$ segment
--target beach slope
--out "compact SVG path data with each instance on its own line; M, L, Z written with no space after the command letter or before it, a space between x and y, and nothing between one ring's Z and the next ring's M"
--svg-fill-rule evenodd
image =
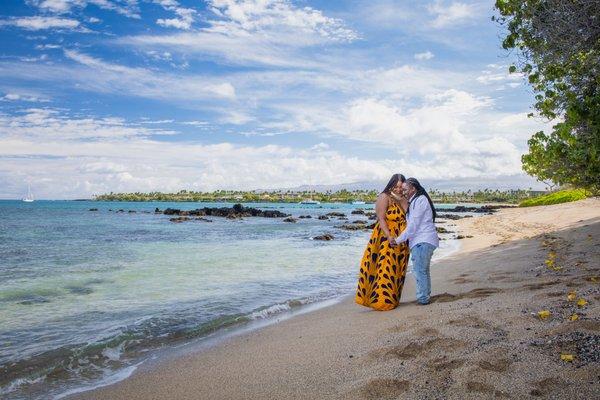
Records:
M352 295L334 305L279 322L261 329L231 337L212 347L189 350L176 357L165 357L144 366L129 378L117 384L73 396L80 399L399 399L555 398L583 399L598 398L600 390L600 199L589 199L573 203L523 209L505 209L493 215L456 221L461 234L474 236L464 240L462 250L432 266L434 298L429 306L419 306L414 303L414 289L410 276L399 308L386 312L376 312L354 305ZM358 266L348 265L350 272Z

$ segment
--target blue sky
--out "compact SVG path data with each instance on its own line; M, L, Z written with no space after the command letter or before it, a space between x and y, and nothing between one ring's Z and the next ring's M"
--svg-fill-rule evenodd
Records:
M494 1L314 1L260 0L4 0L0 6L0 198L21 198L29 182L38 198L72 198L113 191L260 189L384 180L397 171L429 181L454 182L458 188L473 182L502 182L505 187L539 187L521 172L520 157L532 132L549 127L547 122L527 118L533 95L520 76L506 73L512 57L500 48L501 29L491 21Z

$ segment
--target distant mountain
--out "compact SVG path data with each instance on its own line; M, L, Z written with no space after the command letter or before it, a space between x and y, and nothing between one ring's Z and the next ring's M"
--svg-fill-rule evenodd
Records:
M489 189L496 190L505 190L522 189L543 190L547 189L546 185L537 181L530 177L523 175L515 175L511 176L449 179L441 180L425 179L421 180L421 184L427 189L434 189L445 192ZM351 191L356 190L382 190L388 181L363 181L358 182L329 185L304 185L283 189L281 190L304 191L313 190L317 192L336 191L344 189Z

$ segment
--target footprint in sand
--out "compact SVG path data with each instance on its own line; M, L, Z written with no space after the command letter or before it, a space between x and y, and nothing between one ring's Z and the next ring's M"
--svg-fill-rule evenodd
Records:
M451 338L438 337L428 340L423 343L411 342L406 345L396 346L390 348L377 350L371 353L371 357L378 358L388 358L388 357L400 359L411 359L423 354L428 354L433 351L453 351L465 347L466 343L463 341Z
M530 391L530 395L535 396L542 396L546 397L548 395L553 393L557 388L561 388L567 385L567 383L555 377L550 377L538 381L533 383L534 388Z
M469 299L480 298L484 298L501 291L501 289L497 288L477 288L467 292L457 295L446 293L436 295L431 297L431 302L434 303L438 302L441 303L447 302L451 302L467 298Z
M506 372L512 363L511 359L501 358L489 360L482 360L478 362L478 366L482 369L487 371L498 372Z
M407 391L410 385L408 381L404 380L377 378L369 381L363 387L359 389L360 397L362 399L395 399L402 394Z
M417 332L418 335L423 336L437 336L441 333L436 329L427 327L425 328L419 329Z
M446 357L443 357L427 363L426 362L426 366L438 372L453 370L461 367L465 364L465 360L461 359L454 359L448 361Z
M458 277L460 278L453 279L451 282L455 284L460 284L473 283L477 281L463 277Z
M467 392L472 393L479 393L484 394L489 396L500 397L510 397L507 393L497 390L491 385L479 382L470 381L465 384Z
M531 291L543 289L547 287L554 286L561 283L559 280L554 280L552 281L542 282L531 284L527 284L522 286L522 287Z
M482 329L491 327L489 326L491 325L480 318L474 315L468 315L460 319L455 320L451 320L446 324L448 325L457 327L474 328Z

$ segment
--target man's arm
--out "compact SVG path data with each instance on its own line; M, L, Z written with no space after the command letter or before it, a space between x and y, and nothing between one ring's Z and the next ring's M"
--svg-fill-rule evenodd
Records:
M423 219L425 214L428 210L428 203L425 196L419 196L414 200L414 204L410 208L409 216L407 222L407 227L395 241L399 244L414 237L418 227Z

